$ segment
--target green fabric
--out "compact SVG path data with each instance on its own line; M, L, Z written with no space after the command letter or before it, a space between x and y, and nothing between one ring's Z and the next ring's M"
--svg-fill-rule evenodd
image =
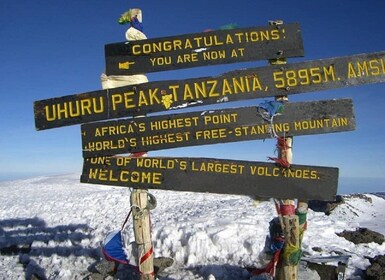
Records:
M307 213L305 213L307 212L303 213L296 211L296 215L298 216L299 224L300 225L304 224L306 222L307 218Z
M286 263L290 265L296 265L300 262L303 252L300 248L291 244L286 244L283 253L283 258Z
M121 24L126 24L131 22L131 10L128 11L121 15L122 16L118 19L118 23Z

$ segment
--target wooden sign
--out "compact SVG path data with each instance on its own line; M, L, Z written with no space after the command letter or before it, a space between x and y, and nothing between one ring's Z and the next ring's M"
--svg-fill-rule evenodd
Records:
M352 103L350 99L294 103L285 104L282 108L282 113L272 119L263 106L248 107L240 108L158 116L126 119L104 122L91 123L81 125L82 135L83 156L88 157L165 149L190 146L232 142L270 138L274 134L281 136L289 136L319 134L355 130L355 122Z
M168 37L109 44L105 46L106 66L106 75L128 75L186 68L209 65L223 64L257 60L263 60L275 58L286 57L303 56L304 52L299 24L288 24L286 25L280 25L264 27L253 27L238 29L222 30Z
M73 95L38 101L34 103L35 123L38 130L102 120L131 116L143 115L150 113L225 102L293 94L374 83L385 82L385 51L375 53L350 56L310 61L298 63L263 67L232 71L216 77L207 77L173 81L161 81Z
M88 158L84 160L84 164L81 182L86 183L106 185L179 191L206 192L212 193L246 195L262 197L310 199L321 200L333 200L336 194L338 185L338 168L297 165L292 165L288 170L271 163L202 158L154 158L106 157Z

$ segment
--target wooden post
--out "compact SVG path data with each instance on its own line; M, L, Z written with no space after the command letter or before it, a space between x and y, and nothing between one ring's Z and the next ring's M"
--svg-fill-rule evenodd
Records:
M151 235L150 212L148 208L148 190L142 189L134 189L131 193L131 197L130 199L133 216L133 224L135 241L138 250L137 262L140 273L140 280L154 280L155 278L153 258L154 259L152 239ZM146 39L146 37L142 32L132 27L126 31L126 40L131 41L141 39ZM130 11L131 17L137 17L140 22L142 22L142 13L140 9L131 9ZM130 76L137 80L135 83L147 82L147 77L139 74ZM139 156L144 156L144 154L140 154Z
M140 280L154 280L155 278L154 272L153 255L153 246L151 238L150 212L148 209L148 191L143 189L134 189L131 194L131 198L130 198L132 210L133 218L133 222L135 241L137 245L138 251L138 256L137 263L141 274L140 276Z
M292 251L300 247L298 216L295 215L295 201L289 199L280 201L280 212L282 215L281 224L285 239L285 243L282 256L278 265L276 278L280 280L294 280L298 279L298 265L292 263L288 257ZM286 137L285 140L284 147L279 147L278 154L279 159L285 160L288 164L292 164L293 152L292 154L293 141L293 137ZM270 65L286 64L285 54L282 54L282 58L269 60ZM288 96L282 96L276 97L276 101L284 102L288 102ZM270 21L269 24L278 26L283 24L283 21L277 20L279 21Z
M140 273L140 280L155 280L153 259L154 259L152 242L151 237L150 212L148 206L148 191L144 189L134 189L131 193L130 200L133 218L133 223L134 235L138 250L138 256L136 256L138 266ZM136 84L146 83L148 80L144 74L121 76L108 76L102 73L101 80L103 89L119 87ZM129 41L148 39L145 34L131 26L126 32L125 37ZM135 17L142 23L142 13L140 9L132 9L122 15L131 19ZM135 156L144 156L142 154Z
M134 189L131 193L131 197L130 199L133 217L133 223L135 242L137 245L138 252L137 261L140 273L140 280L154 280L155 278L153 258L154 259L152 239L151 235L150 212L148 206L148 191L144 189ZM141 39L146 39L146 36L140 31L132 27L126 31L126 40L131 41ZM142 13L140 9L131 9L130 12L132 18L136 16L141 23L142 21ZM146 76L138 74L130 76L135 79L134 83L140 83L148 81ZM143 157L143 154L138 155Z

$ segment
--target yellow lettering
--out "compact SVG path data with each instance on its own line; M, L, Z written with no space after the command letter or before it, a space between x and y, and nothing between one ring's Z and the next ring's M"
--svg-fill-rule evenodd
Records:
M230 114L226 114L216 115L212 114L204 115L204 123L205 125L212 124L216 124L214 125L220 124L224 124L235 123L237 120L237 113L232 113Z
M232 36L229 34L227 34L226 39L226 44L234 44L234 42Z
M134 95L134 92L126 92L123 94L124 98L124 104L126 109L133 108L137 107L134 105L136 104L129 104L133 102L133 98L130 98L130 96Z
M331 120L326 118L325 119L311 120L298 121L294 122L294 129L297 130L320 129L321 128L327 127L330 127L331 123L330 122Z
M119 94L113 94L111 97L112 105L112 109L115 111L117 109L116 105L123 102L123 99L121 95Z
M189 85L187 83L184 88L184 95L183 100L187 100L190 99L194 100L194 97L191 89Z
M230 94L232 93L232 89L227 79L223 79L222 91L222 95Z
M280 39L280 35L279 30L272 30L271 33L271 39L274 40L278 40Z
M45 117L47 121L55 121L57 119L56 112L56 107L54 106L52 106L52 111L50 110L50 106L45 106Z
M144 106L148 106L149 104L145 94L144 95L143 91L140 91L139 94L138 103L138 107Z
M276 177L280 176L279 168L273 167L275 168L272 168L268 166L250 166L250 171L251 175L254 175L268 177Z
M199 118L200 117L187 117L185 118L169 119L150 122L150 129L153 130L166 130L176 128L182 128L194 126L197 126Z
M209 92L209 96L211 97L215 97L219 96L219 93L215 92L215 91L217 87L218 81L216 80L212 80L207 82L210 86L211 85L210 91Z
M104 105L105 107L103 96L99 97L95 97L73 101L66 102L53 104L48 106L48 105L44 107L45 113L45 117L47 121L52 121L77 117L87 115L103 113L105 109Z
M191 169L192 171L201 172L220 173L229 174L243 174L243 171L245 166L240 164L231 163L213 162L205 162L205 161L198 163L192 160L191 165ZM181 170L185 170L185 166L184 164L184 169Z
M187 38L184 45L184 49L189 49L193 48L193 46L190 40L188 39Z
M380 75L380 68L378 64L379 64L379 61L375 59L369 61L369 67L371 71L370 74L371 75L375 76Z
M119 166L128 166L126 165L130 164L132 158L128 157L117 157L115 158L116 160L116 165Z
M171 143L189 141L190 132L187 131L183 133L172 133L160 134L148 136L142 136L141 138L141 142L143 146L147 146L164 144Z
M350 61L348 64L348 78L355 78L357 77L357 73L355 71L354 67Z
M210 60L223 59L226 57L226 53L225 50L222 50L218 51L207 51L203 53L203 59L206 60Z
M319 179L319 177L316 170L302 169L283 169L282 172L283 176L287 178L293 178L310 180L314 180Z
M133 45L132 49L132 53L135 55L137 55L141 54L141 52L139 48L140 48L140 45Z
M336 81L336 78L334 65L331 65L328 67L323 66L324 78L327 83L329 80L334 81Z
M92 165L99 164L106 165L110 165L110 157L91 157L93 158L88 158L87 161L90 161Z
M226 138L227 136L225 127L220 129L201 130L196 131L195 133L195 137L197 140L201 139L206 140L213 139Z
M207 98L207 90L205 86L204 82L200 83L201 84L197 83L194 83L194 89L196 94L196 98L198 99L201 97L199 97L201 94L202 98Z
M348 67L348 78L353 78L369 76L377 76L383 74L385 74L384 61L383 59L370 59L372 60L357 61L353 63L354 62L349 62Z
M187 162L182 160L182 161L179 162L179 166L180 170L184 171L187 170Z
M174 41L174 48L172 49L176 50L180 49L179 50L183 49L182 45L182 41L177 39Z
M258 77L256 76L254 76L253 79L253 91L262 90L262 87Z
M361 62L363 63L357 62L357 68L358 76L367 76L368 74L368 69L367 62L365 61Z
M186 53L188 54L179 55L178 54L177 63L194 62L198 61L198 57L197 55L199 54L195 53Z

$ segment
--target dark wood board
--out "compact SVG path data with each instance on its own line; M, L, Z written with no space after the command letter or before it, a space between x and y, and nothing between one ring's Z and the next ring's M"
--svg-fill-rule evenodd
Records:
M205 105L243 100L295 94L376 83L381 83L385 81L385 51L380 52L302 62L290 64L261 67L232 71L216 77L207 77L182 80L152 82L130 86L91 92L38 101L34 102L35 125L38 130L109 119L141 115Z
M179 191L204 192L224 194L231 194L255 196L262 197L310 199L319 200L333 200L338 188L338 168L297 165L293 165L288 169L284 169L272 163L203 158L142 158L120 157L101 157L99 158L88 158L84 160L84 164L81 182L86 183L137 188L142 188Z
M339 100L332 100L292 103L287 103L281 107L282 112L272 119L264 108L264 103L259 106L195 112L148 117L143 117L85 124L81 125L83 154L84 157L92 157L102 155L112 155L133 152L149 151L182 147L263 139L270 138L274 136L287 136L310 135L355 130L355 121L352 102L351 98ZM271 127L275 128L274 133L270 133Z
M105 45L106 67L106 75L129 75L187 68L202 66L233 63L248 61L300 56L304 55L302 39L299 23L262 27L253 27L214 31L134 41L109 44Z

